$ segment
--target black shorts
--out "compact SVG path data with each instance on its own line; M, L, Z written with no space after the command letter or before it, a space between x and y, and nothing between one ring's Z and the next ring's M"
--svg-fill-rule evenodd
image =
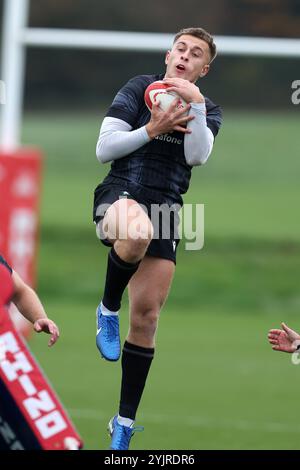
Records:
M110 205L121 198L131 198L141 205L144 209L152 222L154 229L154 236L148 247L146 254L147 255L170 260L176 264L176 252L180 240L178 235L179 217L178 213L181 205L166 199L157 197L157 193L148 189L143 186L123 180L119 178L109 177L97 187L94 193L94 202L93 217L94 223L100 227L100 238L103 244L107 246L111 246L110 242L104 238L101 232L101 224L98 225L104 217L106 211Z

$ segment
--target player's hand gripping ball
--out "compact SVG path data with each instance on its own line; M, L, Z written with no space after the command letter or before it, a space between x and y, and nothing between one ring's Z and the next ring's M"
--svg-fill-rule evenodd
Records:
M169 92L166 90L171 86L166 84L162 81L155 81L148 86L145 91L144 96L145 103L150 111L152 110L152 106L154 102L159 101L161 110L166 111L170 106L174 100L178 100L177 109L183 109L187 104L175 91Z

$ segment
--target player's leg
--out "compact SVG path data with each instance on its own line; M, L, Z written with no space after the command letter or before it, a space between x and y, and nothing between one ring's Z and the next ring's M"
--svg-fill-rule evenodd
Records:
M120 308L122 296L127 285L131 278L137 270L140 262L144 256L152 237L152 225L148 217L145 212L137 202L131 199L123 198L114 202L108 209L102 221L101 233L106 236L106 239L113 245L108 256L106 278L103 298L97 310L97 336L96 343L103 357L112 361L118 360L121 352L119 334L118 312Z
M146 256L143 260L138 271L129 283L130 322L129 330L127 337L127 341L142 347L151 348L155 348L155 336L160 312L168 296L175 270L175 265L173 261L151 256Z
M160 311L168 295L176 265L169 260L146 256L142 261L138 270L132 278L129 284L130 318L129 332L122 351L122 379L119 416L113 418L110 423L110 431L112 435L112 449L117 449L117 442L121 442L123 449L128 448L130 439L134 431L133 424L154 355L155 345L155 337Z

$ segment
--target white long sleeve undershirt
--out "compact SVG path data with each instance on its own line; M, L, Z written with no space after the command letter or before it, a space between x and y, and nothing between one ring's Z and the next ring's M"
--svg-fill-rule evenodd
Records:
M109 117L104 118L101 128L96 149L96 154L99 162L104 163L122 158L151 141L145 126L132 131L132 126L120 119ZM184 150L186 161L190 166L194 166L204 164L207 160L212 150L214 139L213 134L206 124L206 111L205 104L192 103L190 112L196 117L188 123L188 127L193 133L184 135Z
M206 114L206 108L205 103L191 103L190 114L196 117L188 123L187 128L193 132L190 134L185 134L184 141L184 150L186 162L191 166L203 165L208 159L213 149L214 137L212 131L207 127Z
M144 126L138 129L132 131L132 126L126 122L117 118L105 117L101 127L96 149L97 158L100 162L105 163L110 161L119 159L133 152L147 143L151 140Z

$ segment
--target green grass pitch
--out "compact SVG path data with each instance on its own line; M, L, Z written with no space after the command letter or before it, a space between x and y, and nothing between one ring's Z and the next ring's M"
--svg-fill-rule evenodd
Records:
M138 415L138 424L145 425L145 431L133 437L131 449L299 449L300 421L299 408L300 368L291 364L290 356L273 352L266 341L268 328L279 326L282 319L300 331L300 303L299 180L300 164L297 139L299 124L297 115L225 113L224 125L216 143L213 156L206 166L194 170L191 188L185 201L205 203L205 247L200 252L186 252L181 242L176 274L171 293L160 319L156 355ZM110 364L101 359L95 345L95 310L102 292L107 250L96 240L92 217L93 190L108 170L108 166L99 165L95 157L95 147L102 115L25 115L23 141L42 147L45 159L39 255L39 277L38 292L44 303L49 316L57 322L61 330L61 337L54 349L48 350L46 338L41 335L32 336L30 346L68 410L85 442L85 449L107 449L109 444L106 428L109 418L117 411L120 379L120 363ZM127 298L121 311L121 332L124 340L128 325Z

